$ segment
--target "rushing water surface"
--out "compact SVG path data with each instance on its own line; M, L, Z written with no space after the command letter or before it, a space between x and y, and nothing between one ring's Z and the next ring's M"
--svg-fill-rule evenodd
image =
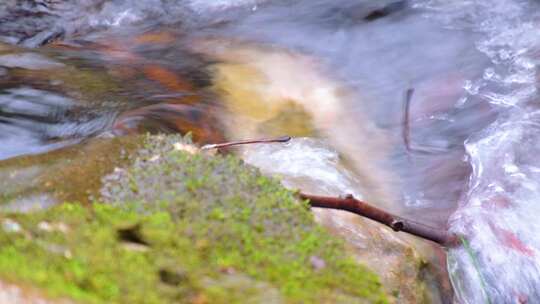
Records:
M324 164L309 172L313 180L323 180L326 194L352 193L398 213L438 227L446 227L464 236L462 245L448 251L449 269L457 300L464 303L532 303L540 298L540 246L539 231L540 164L536 157L540 144L540 115L537 95L537 66L540 55L540 7L536 1L484 0L455 1L249 0L123 1L91 0L49 1L39 0L5 1L0 4L0 159L49 151L90 138L144 132L192 132L198 142L214 142L229 138L269 136L280 132L312 137L279 150L263 149L244 155L247 160L269 172L281 174L295 187L301 187L310 162ZM347 171L330 160L337 150L347 165ZM408 89L414 89L409 101L404 97Z

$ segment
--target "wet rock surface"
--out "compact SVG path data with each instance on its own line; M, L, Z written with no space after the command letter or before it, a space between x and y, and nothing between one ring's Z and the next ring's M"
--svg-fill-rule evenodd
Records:
M2 190L0 197L0 206L3 210L20 211L36 210L67 201L73 202L88 203L92 198L97 196L102 185L102 178L113 171L116 166L120 166L129 162L129 154L135 151L142 145L143 139L136 136L117 138L104 138L94 139L83 143L44 154L17 157L6 160L0 161L0 183Z

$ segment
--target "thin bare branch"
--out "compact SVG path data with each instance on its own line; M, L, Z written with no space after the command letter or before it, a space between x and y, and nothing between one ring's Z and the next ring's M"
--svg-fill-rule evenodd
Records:
M335 197L318 196L303 193L299 193L300 198L308 200L311 207L345 210L370 219L385 225L391 228L396 232L401 231L432 241L446 247L450 247L454 246L458 243L458 239L456 235L444 230L431 227L394 215L356 199L351 194L343 198Z
M406 150L409 155L413 153L415 154L430 155L438 154L437 152L426 148L420 147L413 147L411 140L411 127L410 114L410 110L412 99L414 92L414 88L409 88L405 93L403 110L402 127L402 136L404 145Z
M403 120L402 135L405 147L408 152L412 151L411 147L410 142L410 105L414 91L414 89L410 88L406 91L404 102Z
M203 150L214 149L224 148L233 146L250 144L267 143L282 143L290 141L291 137L289 136L280 136L282 137L267 139L250 140L234 141L222 143L205 145L204 146L200 148Z

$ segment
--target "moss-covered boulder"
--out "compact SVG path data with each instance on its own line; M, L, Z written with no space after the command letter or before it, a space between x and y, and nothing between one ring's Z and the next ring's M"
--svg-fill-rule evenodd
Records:
M49 297L68 299L83 303L386 303L378 277L348 256L341 241L336 239L315 223L305 203L298 200L293 193L283 188L278 181L263 176L255 169L230 156L213 156L196 152L179 137L150 137L131 166L117 170L106 178L101 201L86 207L76 204L65 204L30 214L10 213L0 215L0 280L38 287Z

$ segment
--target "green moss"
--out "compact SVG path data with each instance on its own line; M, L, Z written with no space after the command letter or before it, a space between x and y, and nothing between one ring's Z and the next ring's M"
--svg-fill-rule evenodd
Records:
M7 214L1 219L4 229L0 231L0 277L11 281L36 285L54 297L68 297L82 302L101 303L386 303L378 277L346 255L342 242L337 240L315 223L305 203L298 201L292 192L286 190L275 180L264 177L255 169L245 165L237 158L188 153L174 149L174 143L183 140L179 137L152 137L129 169L115 171L102 191L105 203L96 203L89 207L67 204L31 214ZM20 229L5 229L14 223L20 224Z

